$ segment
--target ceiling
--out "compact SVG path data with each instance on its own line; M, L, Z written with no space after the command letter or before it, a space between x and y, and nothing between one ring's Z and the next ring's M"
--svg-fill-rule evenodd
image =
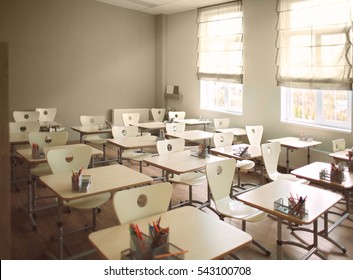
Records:
M183 12L196 9L201 7L228 2L231 0L95 0L97 1L118 6L121 7L138 11L143 12L154 15L164 14L167 15Z

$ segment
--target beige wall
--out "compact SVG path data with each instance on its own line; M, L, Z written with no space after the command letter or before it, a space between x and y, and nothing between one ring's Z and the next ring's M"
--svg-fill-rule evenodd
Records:
M275 60L276 51L275 47L276 33L276 0L244 0L244 114L239 116L199 110L199 83L196 77L197 45L196 34L197 30L196 21L197 11L192 11L168 16L167 40L168 44L167 59L167 82L179 85L183 96L183 101L173 100L168 101L168 106L186 110L187 116L192 117L206 116L212 119L216 117L230 117L231 125L238 126L264 124L263 143L268 139L289 136L298 136L301 130L324 143L316 148L331 151L332 147L331 140L344 137L349 148L353 146L352 134L345 134L311 128L304 128L297 126L280 123L280 93L275 80L276 71Z
M57 121L61 123L68 128L73 125L79 125L79 115L105 115L110 119L110 110L114 108L151 108L155 103L155 31L154 16L116 7L102 3L88 0L5 0L2 7L4 15L3 21L5 28L0 30L0 39L9 42L10 50L10 113L14 110L28 110L38 107L58 107ZM71 139L79 137L69 130Z

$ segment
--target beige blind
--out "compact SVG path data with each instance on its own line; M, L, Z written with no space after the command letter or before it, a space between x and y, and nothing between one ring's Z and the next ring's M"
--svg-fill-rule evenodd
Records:
M243 24L242 1L236 1L224 4L207 7L199 9L197 18L198 28L197 39L198 37L198 60L197 64L198 70L197 75L199 79L207 79L227 81L238 83L242 83L243 79Z
M277 55L276 59L277 67L277 85L296 88L321 89L337 89L352 90L352 0L278 0L277 7L278 18L277 31Z

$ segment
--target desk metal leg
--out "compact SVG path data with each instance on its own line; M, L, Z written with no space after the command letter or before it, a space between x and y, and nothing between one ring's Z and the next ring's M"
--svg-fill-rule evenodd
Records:
M286 172L289 173L289 149L287 146L286 151Z
M310 147L307 147L307 164L310 164Z

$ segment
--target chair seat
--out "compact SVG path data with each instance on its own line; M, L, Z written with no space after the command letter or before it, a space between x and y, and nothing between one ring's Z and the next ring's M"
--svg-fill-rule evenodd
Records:
M71 201L67 202L64 203L65 206L78 209L90 209L98 207L102 205L108 201L110 199L111 195L110 193L102 193L104 194L95 195L91 197L88 197Z
M206 176L204 173L196 172L187 172L189 173L184 173L179 175L175 174L174 173L171 177L170 175L169 181L173 183L177 183L191 185L200 185L204 183L206 178Z
M236 168L244 169L248 170L252 169L255 165L255 163L253 161L249 160L238 160L236 163Z
M100 144L106 144L107 142L107 140L105 139L100 138L100 139L98 138L96 139L85 139L84 141L89 143Z
M255 208L249 206L239 201L231 199L232 198L226 198L219 201L217 201L217 210L226 217L239 219L248 221L249 222L255 222L259 221L263 219L268 215L264 212Z
M48 175L52 174L51 168L50 167L48 163L42 163L33 168L31 168L31 176L35 176L38 177L46 175Z
M277 173L275 174L271 174L270 178L273 180L276 180L281 179L295 182L304 184L308 184L311 183L307 180L298 178L295 176L291 174L285 174Z
M138 161L141 161L147 158L153 156L151 155L153 154L144 152L133 150L127 150L123 152L122 157L124 159L130 159Z

